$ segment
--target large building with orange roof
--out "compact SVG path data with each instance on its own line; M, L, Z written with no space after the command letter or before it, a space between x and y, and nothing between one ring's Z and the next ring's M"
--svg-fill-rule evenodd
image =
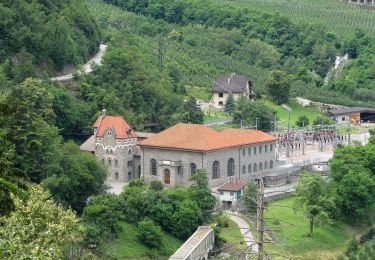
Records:
M258 130L229 129L219 132L203 125L189 124L180 123L138 143L141 148L141 160L142 176L147 183L153 180L158 180L167 186L188 186L191 174L198 169L205 169L208 175L209 185L214 188L224 183L234 176L244 180L258 178L273 169L275 165L275 146L277 139L273 136Z

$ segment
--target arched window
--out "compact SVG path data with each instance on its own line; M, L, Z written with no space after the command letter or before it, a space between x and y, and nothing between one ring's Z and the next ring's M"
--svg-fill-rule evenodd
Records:
M242 168L242 174L245 174L246 172L246 168L245 164Z
M263 165L261 161L259 164L259 168L258 166L260 172L261 171L263 170Z
M157 163L155 159L151 159L150 166L151 175L157 175Z
M220 177L220 163L218 161L214 161L213 163L212 174L212 179L219 179Z
M115 160L115 167L118 167L118 160Z
M113 154L113 150L110 150L110 154Z
M228 176L232 176L234 175L235 167L234 160L235 159L231 158L228 160L227 167L227 174Z
M110 167L112 164L112 163L111 159L108 159L108 163Z
M264 163L264 168L265 170L268 169L268 162L266 160Z
M273 163L274 163L272 159L270 162L270 169L273 169Z
M258 164L254 163L254 172L257 172L257 165Z
M130 147L128 150L128 155L131 155L132 153L132 149Z
M192 163L191 163L190 164L190 175L193 175L196 171L196 167L197 169L196 164Z
M119 178L119 173L117 172L115 172L115 179L118 180Z
M248 166L248 173L251 173L252 172L252 168L250 163Z
M106 149L106 154L109 154L109 149Z

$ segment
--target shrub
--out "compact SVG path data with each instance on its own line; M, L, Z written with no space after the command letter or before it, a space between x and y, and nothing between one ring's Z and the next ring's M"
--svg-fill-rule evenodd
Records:
M229 217L227 215L221 214L217 216L217 222L218 226L222 228L224 227L228 227L229 225Z
M134 179L129 182L129 187L140 187L144 186L144 180L140 179Z
M302 115L300 116L299 116L296 122L296 125L300 127L306 126L305 127L309 125L309 119L306 115Z
M164 186L163 185L160 181L156 180L154 180L150 182L150 186L149 187L150 189L155 191L159 191L163 190Z
M162 231L160 227L161 226L156 225L152 220L148 219L144 219L138 223L139 233L138 237L140 241L149 247L154 248L160 248L162 244Z
M354 238L351 240L350 240L347 248L345 252L346 256L350 256L357 251L359 246L359 242Z

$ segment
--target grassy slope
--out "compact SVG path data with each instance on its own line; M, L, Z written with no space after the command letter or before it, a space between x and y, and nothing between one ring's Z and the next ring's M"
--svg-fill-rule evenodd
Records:
M344 37L349 35L356 31L357 28L361 28L370 34L375 36L375 8L371 8L357 5L349 5L339 0L235 0L209 0L218 4L228 4L236 6L239 6L268 13L279 13L290 18L294 21L300 23L311 23L323 25L329 31Z
M312 107L304 107L299 104L294 100L289 100L288 105L292 110L291 115L291 122L292 126L296 126L296 122L299 116L306 115L309 119L310 125L311 125L313 121L317 116L321 116L323 114L316 109ZM263 100L264 103L270 108L276 111L277 112L278 120L280 121L284 121L280 124L286 127L288 120L288 111L284 108L268 100Z
M225 228L221 229L219 236L223 239L228 243L232 244L234 247L238 248L243 249L247 248L247 246L239 229L238 230L238 225L233 221L229 219L228 224L229 224L228 228Z
M118 239L115 240L103 245L100 249L103 259L113 258L118 259L148 259L148 255L152 250L147 247L140 242L137 237L138 235L138 228L128 223L122 222L121 225L123 229L119 235ZM171 255L182 245L182 241L164 232L163 237L163 243L165 246L165 251L161 250L155 250L154 255L159 259L167 259Z
M288 198L270 204L270 206L265 212L266 219L268 218L274 218L275 216L281 220L280 225L276 224L270 219L266 222L270 225L271 229L285 229L282 231L275 231L274 233L279 243L286 245L289 249L284 252L285 255L302 257L306 259L328 259L342 253L345 247L347 242L353 234L363 233L366 227L351 226L341 221L334 221L333 225L317 226L315 227L313 236L309 237L307 235L309 231L309 224L308 219L304 217L303 213L299 211L295 211L290 207L294 207L295 198ZM272 252L276 252L281 253L281 248L267 244L268 250ZM289 223L282 222L284 221Z

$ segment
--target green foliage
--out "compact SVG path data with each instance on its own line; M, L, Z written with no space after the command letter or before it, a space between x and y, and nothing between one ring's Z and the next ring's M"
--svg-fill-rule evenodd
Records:
M143 221L138 222L138 226L139 232L138 239L140 239L143 243L152 248L160 248L162 244L162 231L160 227L161 226L156 225L153 220L147 219L141 220Z
M141 187L145 185L144 180L140 179L132 179L129 183L129 187Z
M368 218L367 211L375 201L374 191L375 193L375 184L374 176L375 170L375 163L373 159L375 155L375 147L372 143L365 146L341 146L337 148L334 155L330 162L330 168L331 172L332 186L335 196L336 203L344 216L347 216L353 219L362 220Z
M0 229L0 258L11 258L23 259L30 258L55 258L53 259L62 258L66 255L73 257L77 257L76 251L82 238L78 230L77 218L71 210L65 210L60 206L56 205L50 197L49 193L44 191L40 186L31 186L29 189L29 198L25 202L15 197L13 198L15 206L14 210L8 217L4 217L0 219L1 224Z
M185 103L183 107L183 112L184 110L183 117L183 122L187 123L202 124L204 119L204 114L197 104L197 100L193 97L190 97Z
M349 257L350 256L356 252L357 252L359 245L360 245L357 239L354 238L350 240L347 246L347 248L345 252L345 255Z
M325 116L317 116L313 121L313 126L324 125L333 125L334 123L335 122L331 119Z
M235 101L232 93L229 93L229 94L226 100L224 108L224 111L228 113L232 113L235 107Z
M250 125L254 127L257 121L257 129L264 131L270 131L272 128L272 123L274 119L274 111L272 110L261 101L252 101L242 95L237 101L236 104L235 110L233 114L234 122L241 122L245 126Z
M67 207L71 206L78 214L81 214L86 204L86 202L90 196L97 195L101 193L105 190L105 186L104 182L107 176L106 171L94 155L80 150L79 146L70 141L61 146L59 167L61 168L57 172L43 180L43 187L51 191L53 198L58 202Z
M243 204L247 212L251 214L255 214L257 210L256 195L257 197L257 189L256 185L253 181L249 181L251 182L248 182L244 193L242 199L243 197Z
M300 127L306 127L308 126L310 122L309 123L309 119L306 115L302 115L300 116L299 116L296 122L296 125Z
M275 102L280 105L287 102L290 96L290 91L291 83L293 79L293 76L289 75L282 71L276 70L277 71L272 71L266 80L266 88L268 96Z
M151 190L156 191L160 191L164 189L164 187L162 183L160 183L162 182L158 180L154 180L150 182L149 187Z
M313 229L315 224L320 223L325 223L329 222L335 207L334 199L328 192L327 185L320 175L308 173L300 174L300 184L296 187L297 205L302 206L305 212L307 218L309 218L310 226L310 235L314 234L313 233Z
M44 1L40 0L31 2L23 0L17 1L4 1L0 6L0 13L2 13L2 20L0 24L0 30L2 37L1 43L0 58L2 61L6 60L7 71L6 76L10 79L20 82L30 76L34 75L36 65L48 70L61 69L68 64L77 64L81 63L90 55L96 52L99 44L99 38L98 29L93 19L89 14L85 5L79 1Z
M229 222L230 218L226 215L222 213L218 213L220 214L215 217L215 221L217 222L218 227L225 228L229 227Z
M185 239L189 237L196 229L201 221L201 215L200 210L196 201L190 200L184 200L177 205L177 209L173 213L171 220L172 232L176 237Z

